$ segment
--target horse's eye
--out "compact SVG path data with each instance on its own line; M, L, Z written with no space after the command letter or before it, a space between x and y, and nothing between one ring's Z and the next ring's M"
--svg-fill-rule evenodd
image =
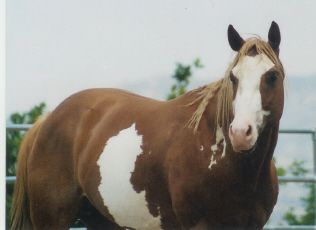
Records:
M238 79L235 77L233 73L230 73L230 79L231 81L234 85L238 83Z
M276 73L273 73L269 74L266 78L266 83L272 86L273 86L277 79L277 77Z

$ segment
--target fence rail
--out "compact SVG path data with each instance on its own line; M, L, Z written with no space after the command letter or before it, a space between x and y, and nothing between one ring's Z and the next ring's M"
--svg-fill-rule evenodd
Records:
M279 131L279 133L284 134L300 134L311 135L312 139L313 147L313 176L304 177L298 176L291 177L287 176L278 176L279 182L284 182L307 183L314 183L315 187L316 187L316 128L315 130L309 129L283 129ZM314 229L316 230L316 226L310 225L302 225L298 226L265 226L264 229L267 230L289 230L293 229L304 230L310 230ZM33 126L30 124L9 124L5 127L7 131L25 131L31 128ZM16 178L15 176L7 176L6 179L6 183L8 184L12 184L15 182ZM315 211L315 224L316 222L316 209ZM315 208L316 206L316 199L314 200L315 204ZM316 189L315 190L315 198L316 196Z

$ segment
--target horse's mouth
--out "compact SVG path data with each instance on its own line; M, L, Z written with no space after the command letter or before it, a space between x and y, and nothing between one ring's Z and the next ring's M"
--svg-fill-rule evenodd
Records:
M234 151L238 154L244 154L242 155L246 154L250 154L255 151L255 150L257 146L257 140L255 143L248 148L248 146L246 147L244 147L240 149L237 148L237 149L233 146L232 146Z

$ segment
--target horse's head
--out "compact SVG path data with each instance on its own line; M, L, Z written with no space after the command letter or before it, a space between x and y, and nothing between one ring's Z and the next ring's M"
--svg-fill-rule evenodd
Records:
M236 30L230 25L228 28L228 37L229 43L232 49L238 52L229 74L230 79L233 90L232 110L233 118L229 126L229 137L233 147L236 152L246 151L254 148L258 138L265 126L270 125L277 124L281 117L283 109L284 97L283 81L284 77L283 68L278 56L279 52L279 47L281 39L279 27L275 22L272 22L268 36L268 43L256 38L243 40Z

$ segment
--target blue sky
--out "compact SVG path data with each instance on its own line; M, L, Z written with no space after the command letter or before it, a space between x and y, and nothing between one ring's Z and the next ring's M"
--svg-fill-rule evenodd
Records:
M198 1L190 0L104 0L76 1L51 0L47 1L33 0L27 1L11 0L6 2L7 6L6 11L6 116L17 111L25 111L42 101L46 102L50 110L54 109L61 101L71 94L83 89L94 87L108 87L123 88L143 95L160 99L164 99L172 83L171 75L175 67L175 62L191 63L194 58L199 57L205 67L196 72L190 87L194 88L220 78L235 54L229 47L226 35L227 28L230 23L246 38L256 33L266 40L271 21L275 20L280 26L282 37L280 56L283 62L287 76L286 86L287 92L285 109L281 124L282 128L316 128L316 63L316 51L315 47L316 35L316 1L308 1L282 0L278 1L266 0L249 1L202 0ZM302 140L281 138L277 152L280 165L287 166L291 159L295 159L302 146L307 149L305 154L299 157L308 160L311 155L310 143L308 138ZM293 196L297 195L293 189L282 197L283 202L289 202L287 195Z

